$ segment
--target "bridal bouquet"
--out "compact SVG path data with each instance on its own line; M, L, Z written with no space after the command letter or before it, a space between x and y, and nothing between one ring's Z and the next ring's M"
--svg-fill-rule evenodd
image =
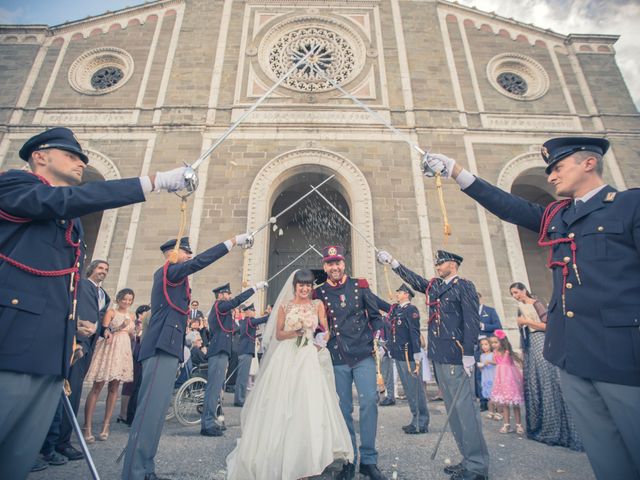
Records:
M296 321L293 326L295 330L303 329L303 335L298 337L296 341L298 347L303 347L307 345L313 339L314 327L314 322L312 318L304 316Z

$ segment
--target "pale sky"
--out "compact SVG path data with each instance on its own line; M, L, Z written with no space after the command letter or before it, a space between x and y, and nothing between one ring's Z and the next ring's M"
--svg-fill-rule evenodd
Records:
M622 36L615 45L617 61L637 107L640 105L640 0L459 0L460 4L471 6L525 23L531 23L540 28L549 29L561 34L578 33L605 34L616 34ZM116 10L142 3L136 0L0 0L0 24L42 24L55 25L103 13L108 10Z

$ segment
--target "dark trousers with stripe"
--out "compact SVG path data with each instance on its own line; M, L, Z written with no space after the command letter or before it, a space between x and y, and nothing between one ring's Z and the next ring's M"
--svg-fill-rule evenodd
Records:
M145 476L155 472L155 457L164 424L167 411L172 397L178 364L178 358L163 352L159 352L142 362L142 379L139 393L136 413L127 445L122 476L122 480L144 480Z

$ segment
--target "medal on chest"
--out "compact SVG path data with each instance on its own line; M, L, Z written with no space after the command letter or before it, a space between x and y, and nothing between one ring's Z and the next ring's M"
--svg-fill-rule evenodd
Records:
M340 305L343 309L344 308L347 306L346 301L346 296L343 294L342 293L339 297L340 301Z

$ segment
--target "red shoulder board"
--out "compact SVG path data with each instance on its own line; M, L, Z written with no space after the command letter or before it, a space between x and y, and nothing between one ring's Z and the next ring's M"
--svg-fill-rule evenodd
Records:
M369 285L367 280L363 278L358 278L356 281L358 287L361 288L369 288Z
M312 299L318 299L318 295L316 290L314 288L312 291Z

